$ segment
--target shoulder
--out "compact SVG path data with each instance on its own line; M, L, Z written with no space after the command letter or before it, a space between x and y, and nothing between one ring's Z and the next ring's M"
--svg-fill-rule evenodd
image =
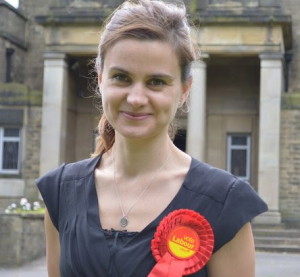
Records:
M74 180L83 178L92 173L93 173L100 159L100 156L96 156L98 157L90 158L86 159L72 163L64 164L64 167L62 175L62 179L63 181Z
M58 177L64 179L62 180L76 179L81 178L87 175L93 171L95 166L96 166L100 158L99 156L98 156L94 158L90 158L79 161L72 163L64 163L62 164L58 167L52 170L51 170L36 180L37 182L42 179L51 179L56 178Z
M92 173L98 162L100 157L93 158L87 159L73 163L63 164L57 168L47 173L38 179L36 180L36 184L41 194L46 206L52 221L57 230L59 229L59 221L63 214L66 209L66 205L60 205L63 200L65 204L70 199L74 198L74 194L72 194L73 188L75 187L73 180L78 180ZM73 201L69 201L70 203Z
M267 206L263 200L258 195L250 184L223 170L195 160L193 161L185 183L185 188L189 193L189 199L193 199L192 204L194 208L206 217L212 226L215 237L215 251L231 240L245 223L251 221L254 217L267 210Z
M60 185L65 181L77 180L89 175L93 172L97 164L100 159L99 155L98 157L92 158L87 159L72 163L65 164L65 163L61 165L55 169L50 171L44 175L36 179L36 184L41 192L44 190L52 188L52 191L55 187L59 190Z
M208 199L209 203L214 204L214 207L218 207L219 213L222 213L227 210L235 209L238 205L242 212L246 205L248 210L252 206L254 210L258 209L264 212L267 208L266 204L262 200L251 185L247 181L242 180L226 171L198 161L193 159L191 167L184 184L185 189L194 194Z
M207 196L217 202L224 203L229 192L237 183L241 182L237 177L224 170L217 168L205 163L199 161L195 159L193 159L185 184L187 189L196 193Z

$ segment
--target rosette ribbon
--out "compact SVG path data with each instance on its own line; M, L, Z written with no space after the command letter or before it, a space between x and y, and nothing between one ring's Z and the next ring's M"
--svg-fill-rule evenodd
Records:
M161 221L157 229L151 242L151 247L152 253L157 263L147 277L180 277L184 275L192 274L202 269L207 263L211 257L214 246L214 235L211 227L208 221L200 214L192 210L184 209L180 209L172 212Z

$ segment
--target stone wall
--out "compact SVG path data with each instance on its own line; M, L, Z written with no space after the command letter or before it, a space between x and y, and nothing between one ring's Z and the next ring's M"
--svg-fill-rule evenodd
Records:
M18 41L25 41L25 29L26 17L21 13L17 10L13 8L9 5L5 3L0 3L1 8L0 9L0 25L1 35L9 36L7 37L10 38L15 39Z
M20 83L24 83L25 81L25 66L24 61L26 54L26 52L12 43L4 39L0 38L0 65L1 63L0 70L0 83L6 81L6 49L13 49L14 53L12 57L12 67L10 77L11 75L11 81L13 82Z
M23 163L23 179L25 179L25 193L26 197L32 200L37 199L38 195L37 196L37 191L34 180L39 176L40 162L39 164L40 158L41 131L42 107L27 107L27 126L25 127L26 137L27 138L25 150L26 155L26 159Z
M0 192L0 213L9 204L19 201L18 197L25 197L31 200L38 200L38 192L35 186L34 181L39 175L41 117L42 109L43 69L43 57L45 50L43 27L35 22L35 16L47 12L49 1L43 0L39 1L31 0L20 0L19 10L15 10L5 2L1 2L0 9L0 60L1 64L0 75L0 109L15 109L23 111L23 120L21 142L21 169L20 174L14 175L5 175L1 176L2 187L5 191ZM11 83L4 83L6 80L6 51L7 47L13 49L11 79ZM17 188L12 189L12 181L23 180Z
M292 19L292 34L293 38L292 47L292 60L289 69L289 92L295 92L300 91L300 77L299 79L300 73L300 34L299 30L300 26L299 0L283 0L282 3L282 7L285 12L291 15Z
M38 199L38 193L35 184L34 180L39 176L39 171L40 149L41 129L42 107L27 107L27 121L24 129L26 138L26 144L24 148L24 155L26 158L26 160L23 160L23 172L22 176L25 181L25 196L29 199L34 200Z
M300 93L285 94L282 99L281 133L281 144L280 159L281 163L280 172L280 210L282 215L283 221L292 224L300 224L300 151Z
M299 0L282 0L282 7L284 12L290 14L292 18L292 35L293 39L292 44L292 60L289 67L289 86L288 93L284 94L282 100L281 134L281 150L280 187L280 210L282 215L283 221L300 225L300 92L300 31L299 33L300 23Z
M42 106L42 91L29 90L28 86L16 83L0 83L0 109L8 109L23 110L23 122L21 140L21 172L17 176L13 175L1 175L2 181L3 182L7 183L7 187L11 185L11 178L22 178L25 183L24 189L19 187L23 192L19 197L25 197L33 201L38 199L38 192L35 186L34 180L39 176L39 165L41 128ZM16 194L9 196L5 194L7 197L1 197L1 191L0 193L0 212L13 202L18 202L16 198L15 199Z
M19 11L13 8L5 2L1 2L0 5L0 60L1 67L0 70L0 82L4 82L6 78L6 50L11 48L14 52L12 56L12 63L11 74L12 81L21 83L24 82L24 78L25 66L24 61L26 49L25 28L27 20L25 16Z
M9 214L11 215L0 214L0 266L18 266L33 260L37 258L45 255L45 241L44 230L43 215L25 215L27 216Z
M43 86L43 63L44 59L43 56L46 50L45 48L44 27L39 25L35 22L35 16L49 12L49 1L43 0L35 1L37 0L20 0L20 10L27 16L26 35L26 39L28 42L28 50L24 61L26 66L25 69L26 69L25 74L26 83L31 89L36 90L42 90Z
M20 198L18 197L10 197L0 196L0 214L4 212L7 207L13 203L18 203L20 202ZM9 184L9 180L7 180L8 183L6 184ZM1 242L1 237L0 239L0 244Z

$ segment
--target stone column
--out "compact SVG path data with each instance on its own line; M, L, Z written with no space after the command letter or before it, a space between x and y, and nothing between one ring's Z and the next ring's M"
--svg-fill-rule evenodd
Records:
M65 151L66 126L67 100L67 72L66 55L62 53L46 53L44 57L44 76L43 99L42 127L41 132L41 145L40 168L40 175L41 175L57 167L64 161Z
M186 148L188 154L202 161L206 160L205 159L205 148L206 126L206 64L203 60L199 60L194 62L192 67L193 81L192 87L190 93L190 98L189 105L190 109L188 114L187 129L187 143Z
M261 62L260 83L260 99L259 122L259 145L258 164L259 168L258 173L258 193L267 203L269 207L269 211L257 218L255 222L267 224L277 224L281 223L281 216L279 210L279 175L280 163L279 159L280 147L280 124L281 102L281 96L283 89L283 75L282 54L273 53L271 54L264 54L260 55Z

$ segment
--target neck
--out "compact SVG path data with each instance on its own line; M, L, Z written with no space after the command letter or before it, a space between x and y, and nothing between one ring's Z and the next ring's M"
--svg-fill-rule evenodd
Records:
M170 152L174 151L175 147L169 136L145 141L129 140L125 140L116 136L115 145L114 143L113 149L116 169L121 175L130 177L131 176L135 176L142 173L152 172L159 168L171 154Z

